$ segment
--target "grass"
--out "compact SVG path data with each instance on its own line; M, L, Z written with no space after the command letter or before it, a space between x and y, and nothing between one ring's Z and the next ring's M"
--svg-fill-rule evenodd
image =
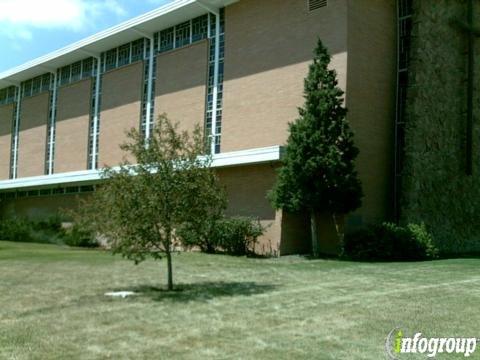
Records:
M189 253L174 256L174 278L180 290L170 293L163 291L165 279L165 263L149 261L138 266L102 251L64 248L53 245L27 244L0 242L0 359L173 359L383 359L384 338L392 328L399 326L408 332L419 331L428 336L478 337L480 332L480 285L480 259L445 260L420 263L358 263L329 260L309 260L299 257L288 257L277 259L251 259ZM124 299L106 298L103 293L116 290L133 290L139 292L137 296Z

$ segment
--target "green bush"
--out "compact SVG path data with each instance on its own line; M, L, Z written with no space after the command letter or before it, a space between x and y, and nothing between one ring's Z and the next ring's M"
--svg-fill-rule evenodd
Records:
M73 224L71 227L64 230L63 242L68 246L92 248L100 246L96 239L95 234L92 233L92 231L84 229L79 224Z
M7 219L0 221L0 240L18 242L44 243L61 244L65 244L70 246L89 247L93 247L98 246L94 236L86 230L82 230L79 226L74 225L69 229L64 229L62 225L62 218L55 216L38 221L35 221L21 218L11 219Z
M20 219L9 219L0 221L0 239L8 241L23 242L50 243L61 243L62 232L60 219L54 218L36 222L19 218Z
M420 224L421 225L415 224L411 224L407 225L408 230L410 231L412 235L416 240L416 241L425 253L426 258L433 259L439 257L439 249L434 245L434 241L432 235L428 231L424 223Z
M197 247L203 252L208 253L215 253L217 250L217 244L215 242L217 238L215 234L215 229L217 225L217 220L208 220L204 222L200 228L197 224L188 223L181 226L177 229L176 234L181 240L183 245L188 249L191 249Z
M36 229L42 231L53 232L58 233L62 233L63 230L62 225L62 219L61 217L57 215L58 216L53 216L46 219L43 219L37 222L31 221L32 226Z
M222 251L228 254L240 256L253 253L254 246L259 236L263 234L265 230L258 220L246 217L234 217L223 219L217 222L213 235L214 237L213 242L218 250Z
M410 261L432 259L438 257L438 251L435 247L431 236L424 225L409 224L408 226L403 227L390 223L383 223L368 227L359 231L350 234L346 234L343 244L342 256L354 260L379 261Z
M213 222L210 228L208 237L203 234L200 234L193 226L185 225L176 232L182 241L183 245L189 248L198 247L201 251L209 253L220 252L239 256L252 254L254 246L259 236L263 234L265 230L258 220L246 217L233 217L231 218L224 218Z
M34 242L33 233L33 228L31 223L23 219L8 219L0 222L0 239L5 241L24 242Z

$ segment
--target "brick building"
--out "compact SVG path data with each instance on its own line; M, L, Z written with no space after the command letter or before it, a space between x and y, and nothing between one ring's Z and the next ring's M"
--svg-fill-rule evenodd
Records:
M119 163L123 155L118 145L125 140L125 130L136 126L148 137L157 115L165 112L171 120L180 122L182 129L191 129L196 122L203 126L212 139L213 164L227 190L229 199L228 214L258 217L269 228L261 240L262 251L279 254L302 252L309 248L308 219L300 214L290 214L274 210L266 199L266 193L272 187L287 135L288 123L297 118L297 108L303 104L303 83L318 36L322 39L332 55L332 66L338 72L339 84L345 91L348 115L360 153L357 166L365 194L362 208L347 217L347 228L382 220L392 215L396 73L396 7L394 1L352 0L179 0L23 65L0 74L0 212L2 216L26 216L34 218L49 216L66 207L74 207L80 197L88 195L99 181L99 168Z

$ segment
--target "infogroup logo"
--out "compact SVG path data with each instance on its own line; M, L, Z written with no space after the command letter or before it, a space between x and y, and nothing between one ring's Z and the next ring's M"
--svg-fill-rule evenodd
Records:
M395 328L388 334L385 345L385 350L388 360L400 360L402 354L425 354L429 358L433 358L437 356L437 354L463 354L464 357L469 357L475 352L478 339L476 338L450 338L444 337L440 338L436 337L429 338L422 336L422 333L418 332L411 337L405 336L403 331L399 328Z

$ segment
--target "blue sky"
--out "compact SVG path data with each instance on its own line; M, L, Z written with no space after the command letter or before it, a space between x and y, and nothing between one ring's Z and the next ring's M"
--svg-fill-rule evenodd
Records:
M0 0L0 72L4 71L63 47L88 36L165 4L175 0L145 0L141 1L123 0Z

